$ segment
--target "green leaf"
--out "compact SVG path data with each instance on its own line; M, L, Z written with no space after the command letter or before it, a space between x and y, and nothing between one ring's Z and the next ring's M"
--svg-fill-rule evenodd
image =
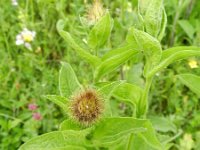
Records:
M112 116L112 113L110 105L110 97L112 96L113 92L119 85L123 83L123 81L114 81L116 82L109 83L102 87L98 89L98 92L103 95L104 99L105 108L103 109L105 109L104 112L104 117L107 117Z
M194 27L192 26L188 20L179 20L178 22L181 27L191 40L192 38L193 40L193 38L195 31Z
M100 88L99 87L98 92L102 94L103 95L108 99L112 96L113 92L117 87L125 82L126 81L114 81L116 82L112 82L108 83Z
M151 116L149 117L148 117L151 121L155 129L156 130L162 132L167 132L171 131L171 132L175 133L177 132L177 128L176 127L173 123L173 121L172 123L169 119L162 117L155 116Z
M81 130L82 129L80 125L76 123L72 120L70 119L66 119L68 120L64 120L60 125L60 131L67 130Z
M95 81L97 81L102 77L107 74L111 72L130 59L138 53L138 51L133 48L132 45L133 44L127 44L126 46L118 48L119 49L112 50L106 54L106 55L102 57L103 62L96 68L94 75Z
M147 33L144 32L136 29L132 27L129 31L128 35L127 36L127 41L128 43L132 43L134 46L136 48L142 52L144 53L146 60L144 71L144 75L146 76L146 75L152 68L158 64L161 58L162 52L161 46L158 40L153 37Z
M104 81L106 82L97 82L93 85L97 88L102 88L102 87L107 85L111 83L108 81Z
M121 84L114 90L113 95L117 98L122 100L125 101L129 102L133 104L138 104L143 92L143 90L139 87L135 85L128 83L124 83L122 84Z
M137 134L140 135L143 139L145 142L146 143L150 146L156 149L161 150L163 149L161 144L159 140L157 139L155 130L154 129L151 123L150 122L146 123L146 125L147 131L142 133Z
M36 150L86 150L88 149L78 146L74 146L68 145L68 146L56 148L39 148ZM35 150L33 149L28 149L29 150ZM26 150L27 150L27 149L26 149Z
M101 62L100 58L97 58L99 57L93 55L86 51L80 46L79 46L69 33L63 30L64 26L64 22L63 20L59 20L57 23L57 29L59 33L62 37L67 43L67 44L75 50L80 56L91 64L95 66L96 66Z
M128 150L124 148L127 146L127 142L129 138L127 135L127 137L123 137L121 138L116 142L115 142L110 146L108 146L108 149L111 150L125 150L123 149Z
M168 133L168 135L166 134L157 134L162 144L166 147L170 146L167 144L171 144L169 143L172 142L182 135L183 133L184 132L180 129L175 133L176 134L172 136L171 134L170 137Z
M65 130L67 131L56 131L44 134L40 136L34 138L30 140L24 144L18 149L21 150L46 150L53 149L51 150L57 149L61 149L65 148L71 150L84 150L84 148L83 148L86 144L86 140L85 138L88 133L88 131L87 130L77 131L69 130ZM70 149L71 148L73 149Z
M69 100L65 97L64 97L57 95L45 95L44 97L51 101L52 102L60 107L65 111L67 111L68 107L68 104Z
M9 120L8 123L8 128L7 126L8 130L12 130L10 129L14 128L22 122L22 120L20 119L14 118L14 120Z
M179 79L180 79L182 83L186 85L188 87L199 96L200 96L200 76L197 76L193 74L179 74L181 75L177 75Z
M117 87L116 88L113 93L113 96L119 100L124 102L128 102L131 103L134 109L134 115L136 115L139 108L139 102L142 97L143 91L141 88L135 85L127 83L122 83L124 84L121 84Z
M142 136L138 135L132 135L129 140L129 144L127 148L127 150L156 150L160 148L157 148L157 149L146 143L144 139L143 140Z
M159 41L161 41L165 34L165 30L167 25L167 15L165 9L163 9L162 12L162 19L161 26L158 38Z
M163 4L163 0L139 0L139 4L138 2L139 8L139 12L143 18L144 25L147 33L148 33L156 38L157 38L161 29L163 17L163 12L164 8Z
M90 32L88 38L88 44L92 47L90 48L96 49L102 47L108 40L109 39L112 28L112 24L113 20L111 18L109 13L107 12L95 25Z
M95 145L102 145L100 144L108 145L113 141L126 136L129 134L133 133L138 134L144 139L146 143L158 149L161 149L162 146L158 140L155 135L155 132L151 124L148 120L140 119L135 119L131 117L122 117L117 118L106 118L97 125L96 128L93 133L92 137L92 141L93 141Z
M199 47L191 46L179 46L181 47L176 47L170 48L166 50L163 51L161 60L159 64L151 70L152 71L148 73L148 76L152 76L156 74L159 71L163 69L169 65L170 64L174 62L179 60L186 59L193 56L200 56L200 49Z
M81 86L74 72L74 71L71 66L67 63L62 62L62 66L60 70L59 77L59 88L61 96L67 97L68 98L77 90L81 88Z

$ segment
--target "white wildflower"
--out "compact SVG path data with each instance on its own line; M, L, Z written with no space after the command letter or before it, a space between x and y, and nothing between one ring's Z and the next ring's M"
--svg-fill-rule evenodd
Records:
M13 6L17 6L18 5L18 1L16 0L11 0Z
M36 32L35 31L31 31L26 28L24 28L23 31L16 36L16 45L24 45L27 49L31 50L32 48L31 49L31 44L30 44L34 39L36 35Z

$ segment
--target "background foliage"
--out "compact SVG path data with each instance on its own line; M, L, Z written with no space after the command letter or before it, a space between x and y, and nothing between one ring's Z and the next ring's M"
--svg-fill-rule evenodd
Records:
M53 94L58 94L58 74L60 66L60 61L65 61L71 63L79 79L84 85L92 83L93 75L91 71L92 68L74 51L64 41L59 35L56 29L56 24L59 19L65 19L65 29L70 32L77 42L83 43L88 32L89 28L84 21L88 8L91 4L91 1L73 0L19 0L17 6L12 5L12 2L7 0L1 0L0 5L3 6L0 10L0 96L0 149L7 150L15 149L32 137L51 131L57 130L60 122L64 120L63 113L59 108L45 99L42 95ZM151 90L150 101L149 117L152 121L155 128L161 133L167 133L178 137L173 140L172 150L180 149L183 150L200 149L200 113L199 96L194 93L186 86L182 84L183 76L176 75L190 72L199 76L199 58L194 57L184 61L179 61L169 66L163 71L157 73L157 77L153 79L153 86ZM180 46L187 45L200 46L200 1L196 0L166 0L164 3L167 16L167 26L166 31L161 42L163 49L169 48L173 46ZM111 35L111 39L106 48L103 47L98 53L102 55L110 48L118 47L124 40L130 27L134 26L140 29L139 19L137 16L137 0L122 0L110 1L102 0L105 8L108 8L113 20L112 24L113 28ZM144 65L141 61L142 57L138 57L125 64L120 68L105 77L111 81L122 79L126 79L129 83L133 83L142 87L144 86L144 80L142 77L142 69ZM15 45L16 36L25 27L36 32L36 37L32 43L32 51L29 50L22 46ZM123 103L113 100L112 104L116 116L126 116L132 113L128 103ZM35 104L39 107L33 111L28 108L29 104ZM43 117L37 120L32 115L37 112ZM92 47L101 46L100 42L98 46L90 43ZM194 63L192 68L191 62ZM198 67L194 67L195 63Z

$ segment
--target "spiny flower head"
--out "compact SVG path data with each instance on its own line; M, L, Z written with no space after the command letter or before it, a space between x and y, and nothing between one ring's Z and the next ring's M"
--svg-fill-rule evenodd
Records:
M88 126L89 125L94 123L99 119L102 114L103 108L103 101L101 97L97 92L96 90L92 89L86 89L82 91L81 91L76 95L73 96L71 101L70 108L71 114L74 119L81 124Z

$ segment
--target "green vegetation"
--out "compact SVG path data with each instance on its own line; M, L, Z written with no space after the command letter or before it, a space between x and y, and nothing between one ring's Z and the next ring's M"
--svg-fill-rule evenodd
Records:
M200 89L200 72L199 68L200 62L200 0L121 0L110 1L102 0L17 0L0 0L0 21L0 149L7 150L94 150L200 150L200 107L199 103Z

